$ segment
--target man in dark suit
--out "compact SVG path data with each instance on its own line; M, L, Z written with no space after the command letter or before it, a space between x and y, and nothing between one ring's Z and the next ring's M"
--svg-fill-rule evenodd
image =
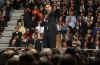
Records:
M29 30L32 26L32 14L30 8L26 8L25 10L24 19L24 27L28 28Z
M47 10L48 17L48 21L47 28L44 30L48 30L43 34L45 35L46 33L47 37L47 46L50 48L56 48L56 35L57 31L56 24L56 16L54 12L52 10L52 6L48 4L47 4L45 8L46 12Z

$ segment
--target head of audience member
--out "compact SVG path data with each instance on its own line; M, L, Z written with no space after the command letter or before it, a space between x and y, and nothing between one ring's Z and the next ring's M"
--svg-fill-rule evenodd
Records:
M76 62L74 58L73 60L73 56L69 54L65 54L67 55L64 55L60 63L60 65L76 65Z
M49 4L48 3L45 7L45 11L46 10L48 14L52 12L52 6Z

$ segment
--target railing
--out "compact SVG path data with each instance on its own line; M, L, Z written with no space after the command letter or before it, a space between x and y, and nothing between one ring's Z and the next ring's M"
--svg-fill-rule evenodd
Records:
M88 51L93 51L91 50L96 51L100 50L100 49L81 49L79 50Z
M25 47L0 47L0 50L11 49L16 49L14 50L21 49L25 49Z
M0 47L0 49L26 49L28 47ZM78 49L81 51L96 51L100 50L100 49Z

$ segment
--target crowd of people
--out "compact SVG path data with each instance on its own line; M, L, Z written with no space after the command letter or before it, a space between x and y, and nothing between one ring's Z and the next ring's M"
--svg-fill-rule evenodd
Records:
M46 5L48 4L52 6L52 11L54 11L56 16L56 20L55 20L57 28L57 32L56 35L60 35L60 43L61 47L67 48L68 47L76 46L80 48L95 49L99 49L100 45L100 19L100 5L98 3L94 3L97 1L93 0L20 0L19 2L15 2L15 4L14 8L20 8L20 6L16 4L20 3L19 4L24 7L24 13L17 22L17 25L15 29L16 30L13 34L13 36L9 44L11 45L9 46L20 47L31 47L39 49L39 48L43 47L48 47L48 43L51 41L46 41L50 38L46 36L48 32L44 30L49 27L47 27L49 23L48 20L48 15L46 10ZM55 31L56 29L53 28L51 33ZM53 27L53 25L50 26ZM18 0L14 0L16 1ZM50 39L52 39L51 37Z
M12 38L9 43L9 46L14 47L30 47L38 49L50 47L48 45L48 43L53 43L52 40L56 41L55 45L57 42L61 48L66 48L76 46L74 47L89 49L99 49L100 45L100 5L98 0L8 0L5 2L7 3L3 5L1 9L4 11L0 12L0 27L4 24L9 20L9 12L11 8L11 7L15 9L20 9L22 6L24 9L24 13L17 22L17 25L15 29L15 32L13 32L12 37ZM48 18L50 21L50 17L48 17L48 14L46 10L46 5L50 5L52 7L52 11L53 11L55 15L50 15L54 17L51 17L51 19L53 19L55 18L56 27L55 29L55 25L51 23L49 26ZM53 36L55 32L56 32L56 35L60 35L57 37ZM48 33L48 32L52 33L53 35L50 34L50 35ZM48 27L50 29L52 30L48 31ZM4 22L2 24L2 18ZM48 34L50 36L48 37L47 36ZM6 9L6 14L5 12ZM56 30L57 27L57 32ZM3 15L3 19L2 17Z
M0 49L0 65L99 65L100 63L100 51L85 51L87 50L83 51L81 49L81 51L77 48L69 48L66 50L64 51L66 52L61 52L57 49L50 49L48 48L40 50L42 51L38 51L35 49L29 49L27 48L23 49L25 48L21 49L14 49L8 48L10 49Z
M0 28L7 26L7 23L10 19L10 14L11 10L16 9L18 9L17 10L21 8L24 9L24 14L20 16L20 19L18 19L17 24L17 25L15 28L15 32L12 33L12 38L9 43L9 47L13 47L6 49L0 48L0 65L96 65L100 64L100 52L98 49L100 48L100 5L99 0L0 0ZM17 48L17 47L22 47L18 49ZM56 45L58 47L55 47L55 43ZM95 49L96 49L98 50L96 51ZM91 50L92 49L93 49L95 50Z

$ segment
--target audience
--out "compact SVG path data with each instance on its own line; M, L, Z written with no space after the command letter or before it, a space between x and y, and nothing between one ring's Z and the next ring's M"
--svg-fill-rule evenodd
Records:
M100 28L99 24L100 24L99 20L100 16L100 4L96 3L98 2L94 0L23 0L19 1L15 0L9 3L9 1L10 0L7 0L7 4L8 3L16 9L24 8L24 13L17 22L16 31L17 32L14 32L9 46L16 47L16 45L20 46L21 47L30 47L35 48L40 50L42 48L47 48L48 46L48 42L50 42L46 39L50 39L45 36L47 36L48 28L48 16L46 10L45 11L45 6L46 4L50 4L55 12L56 16L57 32L57 42L55 42L60 44L58 46L61 48L66 48L76 46L74 47L89 49L99 49L100 47L100 36L99 32L100 32L99 28ZM4 16L4 13L2 14L2 11L0 13L0 24L5 24L6 22L4 21L7 20L9 20L9 14L7 13ZM5 10L3 12L8 12L9 12L9 8L12 8L7 6L9 5L4 5L3 4L3 8L1 9ZM20 44L17 44L18 40L20 40ZM4 17L5 20L4 20L2 18ZM1 22L2 20L5 22ZM20 5L17 5L18 4Z
M89 65L93 64L91 65L99 64L100 57L99 55L99 51L93 51L89 50L91 51L87 50L89 51L85 50L81 50L73 47L74 48L70 48L66 49L64 53L62 53L57 49L51 49L47 48L43 49L40 51L38 51L34 49L28 49L30 48L23 49L25 48L21 49L12 49L14 48L4 49L0 50L0 58L2 58L2 60L0 60L1 61L3 62L0 62L0 65L70 65L68 64L73 65L81 65L79 64L84 65Z
M9 47L23 47L26 49L0 49L0 65L91 65L100 64L100 51L88 50L81 50L84 49L100 49L100 4L98 1L100 0L0 0L0 33L3 32L3 31L10 19L10 14L13 9L19 10L20 9L24 9L24 14L18 19L17 24L15 28L15 30L12 34L12 38L9 43ZM48 28L48 15L45 9L46 7L44 6L48 5L48 4L52 6L54 12L55 12L56 17L57 33L57 43L59 43L59 48L57 47L59 49L49 49L48 46L48 40L46 39L50 39L45 36L47 36ZM52 31L53 32L56 30Z
M12 38L9 43L9 46L12 47L22 47L29 48L33 48L37 49L34 51L33 49L33 51L29 49L21 50L13 50L14 53L11 53L11 55L5 53L7 52L4 51L10 51L8 50L3 51L0 55L0 57L4 59L4 61L2 62L7 62L6 65L16 64L17 65L23 65L21 64L28 65L34 65L32 64L39 65L54 65L64 65L65 62L65 64L76 65L80 64L87 65L92 61L98 63L98 58L94 61L94 60L93 58L88 60L86 54L85 56L85 51L84 53L80 51L81 52L75 50L75 52L73 49L69 50L67 49L74 47L78 49L100 49L100 9L100 5L97 1L93 0L8 0L2 1L0 0L0 32L3 32L4 28L5 27L6 27L8 22L10 19L10 13L12 9L24 9L24 13L17 22L17 25L14 32L12 34ZM56 15L57 33L57 43L61 43L58 46L60 47L60 52L59 51L59 50L54 50L49 49L43 50L41 49L43 48L47 48L48 46L48 41L46 36L48 31L48 15L45 9L46 4L48 4L52 6L54 12L56 12L55 15ZM41 52L37 52L36 50L40 51L41 50L42 50ZM60 54L61 51L64 54ZM82 60L81 62L77 62L80 60ZM1 63L0 64L4 65L4 63ZM8 59L5 60L5 57L6 58ZM29 54L32 53L31 55ZM74 53L75 55L72 54ZM35 51L35 55L34 53ZM65 52L67 53L64 53ZM23 59L24 58L26 59ZM74 58L76 59L73 59Z

